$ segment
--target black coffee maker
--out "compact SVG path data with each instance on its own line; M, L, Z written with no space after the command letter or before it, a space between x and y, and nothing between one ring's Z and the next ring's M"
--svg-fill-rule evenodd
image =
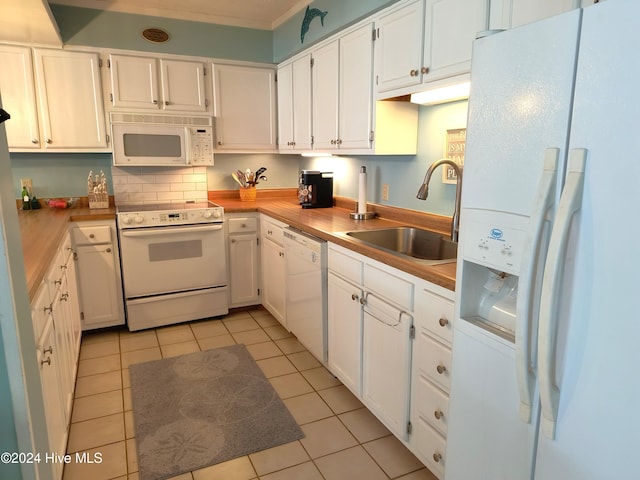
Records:
M333 207L333 172L322 172L314 170L301 170L299 178L299 190L298 197L302 208L329 208Z

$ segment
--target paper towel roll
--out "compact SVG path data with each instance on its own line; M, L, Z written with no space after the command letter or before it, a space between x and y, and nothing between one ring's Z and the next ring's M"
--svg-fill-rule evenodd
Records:
M366 180L366 167L362 165L359 177L358 204L358 213L361 214L366 213L367 209L366 202L367 178Z

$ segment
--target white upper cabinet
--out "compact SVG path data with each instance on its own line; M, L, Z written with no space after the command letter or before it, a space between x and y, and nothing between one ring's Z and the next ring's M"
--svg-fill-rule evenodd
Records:
M424 7L424 0L418 0L382 15L376 22L376 54L375 77L376 89L378 93L419 84L422 59Z
M27 47L10 46L0 45L0 70L4 72L14 72L10 75L4 74L0 76L0 92L3 107L11 116L11 120L5 123L8 141L10 149L40 149L40 137L38 127L36 100L34 88L34 77L32 63L31 49Z
M473 42L479 32L487 29L489 12L489 0L425 0L425 31L423 53L423 62L421 67L422 81L428 82L467 73L470 69Z
M593 4L595 0L538 0L534 1L530 0L491 0L491 11L490 28L495 29L507 29L512 28L566 12L573 9Z
M278 139L279 149L282 153L303 151L312 149L312 131L311 124L312 116L311 87L311 54L307 53L300 57L279 66L277 71L278 113Z
M214 111L216 131L216 147L218 151L275 151L277 147L276 142L276 95L275 68L237 65L213 64Z
M364 150L371 149L373 144L372 111L372 79L373 57L372 25L366 24L341 36L337 39L312 51L313 59L312 77L313 95L313 128L314 150Z
M137 111L141 110L172 111L203 113L207 112L208 106L205 88L205 63L197 61L156 59L158 58L111 54L110 58L111 100L113 108Z
M107 141L98 53L82 52L73 52L61 50L46 50L34 49L34 56L41 135L44 140L44 149L54 151L89 151L107 148Z
M489 0L419 0L408 3L382 14L376 21L376 36L378 40L376 47L375 79L377 98L383 98L410 93L417 90L420 84L469 73L470 68L472 45L477 33L487 29L489 13Z
M108 147L101 86L99 56L95 53L39 49L24 47L0 45L0 69L3 73L0 83L0 91L4 107L12 117L6 124L10 151L106 151Z

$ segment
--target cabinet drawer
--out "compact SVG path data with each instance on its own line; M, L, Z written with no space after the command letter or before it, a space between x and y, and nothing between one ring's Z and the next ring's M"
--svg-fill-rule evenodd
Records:
M284 239L283 229L286 227L268 220L263 219L261 225L261 234L263 238L267 238L279 245L283 245L283 237Z
M415 433L414 444L420 458L431 471L441 480L444 479L446 442L444 438L428 424L423 420L419 418Z
M421 290L417 293L416 304L416 322L421 328L425 328L435 337L448 345L451 345L452 339L452 332L454 313L454 303L450 300L425 290Z
M444 436L447 434L448 422L448 412L449 398L446 394L429 382L427 378L422 375L418 375L415 381L415 399L418 401L415 403L416 413L420 418L428 423Z
M451 350L420 331L420 342L418 356L419 354L419 369L432 381L446 392L449 392L451 369Z
M372 291L379 295L381 295L409 311L413 311L413 284L403 279L369 264L365 264L364 269L364 279L365 289Z
M94 226L78 227L73 229L73 240L75 245L84 245L110 243L112 243L110 226L106 225L101 226Z
M353 282L358 285L362 285L363 273L363 262L344 253L329 248L328 261L328 266L329 270Z
M258 226L258 222L256 218L242 217L244 218L232 218L228 219L228 233L232 234L239 233L252 233L257 232Z

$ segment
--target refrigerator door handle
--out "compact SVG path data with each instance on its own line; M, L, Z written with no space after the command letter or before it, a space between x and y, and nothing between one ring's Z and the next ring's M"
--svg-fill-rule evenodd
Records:
M574 215L581 208L584 182L584 177L587 149L575 149L570 152L568 160L568 172L551 235L544 272L540 304L540 313L538 339L538 371L542 414L541 423L541 431L548 438L553 440L555 435L560 393L559 389L555 383L556 341L558 324L557 307L564 275L563 268L571 222Z
M556 148L547 148L544 155L544 168L534 204L536 208L531 216L530 226L524 246L524 251L536 253L527 257L527 261L523 266L519 280L516 317L515 349L516 353L516 370L520 402L520 417L523 422L530 423L532 410L535 379L535 374L531 366L532 352L531 337L532 329L533 285L539 251L541 247L543 229L546 217L554 201L560 150Z

